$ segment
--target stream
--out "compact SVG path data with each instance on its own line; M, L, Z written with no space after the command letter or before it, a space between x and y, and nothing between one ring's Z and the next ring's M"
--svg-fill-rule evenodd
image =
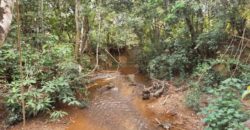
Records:
M179 91L174 85L169 85L166 93L158 98L153 98L149 100L142 100L142 96L141 93L144 86L151 86L151 80L146 76L138 72L138 68L135 64L127 62L129 56L124 55L118 57L120 64L119 68L100 70L90 76L90 83L86 86L89 92L88 96L89 102L87 107L83 109L69 106L62 106L59 108L68 113L68 115L59 122L47 122L47 118L46 115L31 119L28 120L24 130L170 130L189 130L202 130L203 128L202 117L198 115L193 111L185 106L185 95L186 91ZM22 127L22 122L9 129L11 130L20 130ZM170 126L167 128L163 129L162 126Z
M85 109L81 110L77 110L71 117L72 123L71 122L66 130L157 130L158 128L154 125L153 125L149 119L152 113L146 109L147 101L143 101L140 94L143 86L150 83L149 79L138 73L138 71L134 65L124 64L126 61L125 59L122 66L118 69L110 70L106 70L98 72L93 76L92 82L88 86L90 93L91 93L89 106Z

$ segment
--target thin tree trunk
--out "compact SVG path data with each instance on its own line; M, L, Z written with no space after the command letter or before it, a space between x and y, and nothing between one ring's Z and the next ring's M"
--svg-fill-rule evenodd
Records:
M20 79L22 82L23 78L23 71L22 58L22 54L21 39L21 24L20 17L19 4L19 0L17 0L16 6L17 14L17 26L18 24L17 33L17 40L19 55L19 67ZM20 88L21 86L21 97L22 111L23 121L23 125L24 127L26 123L26 119L25 114L26 116L25 109L24 93L24 87L21 83Z
M78 12L79 14L79 9L80 1L79 0L75 0L75 18L76 30L75 45L75 49L74 56L75 54L75 59L78 63L79 59L79 49L80 37L79 24L79 20L78 19L79 15Z
M88 40L89 27L90 29L89 24L88 16L84 16L83 23L83 25L82 30L83 28L81 39L82 39L81 42L82 40L81 45L81 50L80 54L82 55L87 48Z
M185 20L189 30L191 37L192 42L196 42L195 41L196 34L194 28L190 19L187 15L185 19Z

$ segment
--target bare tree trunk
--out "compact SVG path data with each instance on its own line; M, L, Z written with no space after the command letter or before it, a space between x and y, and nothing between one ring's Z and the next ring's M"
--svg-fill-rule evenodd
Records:
M187 15L185 18L186 25L188 26L188 27L191 37L192 42L195 42L196 33L191 20Z
M80 39L79 23L79 9L80 1L79 0L75 0L75 19L76 29L75 44L75 53L74 51L75 55L74 53L75 57L75 59L78 63L79 61L79 53Z
M0 47L2 46L9 30L10 24L11 26L12 16L12 9L14 5L14 0L0 0Z
M90 27L89 28L89 23L88 16L85 15L83 19L83 25L82 30L81 34L82 32L81 36L82 34L81 39L81 43L80 47L81 45L80 50L81 48L80 53L80 57L82 55L87 48L88 42L88 35Z

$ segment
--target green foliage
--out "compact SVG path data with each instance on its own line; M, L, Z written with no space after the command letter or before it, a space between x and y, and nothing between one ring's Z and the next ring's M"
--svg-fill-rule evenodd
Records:
M5 123L9 125L12 125L22 120L21 114L14 113L10 113L10 115L9 113L5 120Z
M178 75L182 77L180 78L184 78L193 68L193 65L196 64L196 63L198 59L193 57L193 52L190 47L190 43L191 44L189 40L180 39L176 39L173 44L169 44L167 47L167 48L164 53L159 56L156 57L149 62L148 67L148 72L152 75L150 76L160 78L171 79L174 75Z
M148 71L149 71L152 77L163 78L167 79L171 79L173 76L175 72L179 72L183 77L185 73L185 65L189 62L186 56L181 53L179 54L175 54L168 56L160 56L154 59L149 63L149 67Z
M204 121L207 125L206 129L211 130L209 129L218 130L224 130L233 129L231 130L246 129L243 125L243 123L249 116L249 114L244 111L241 104L239 96L244 84L241 80L233 78L230 78L223 81L222 81L218 89L214 91L216 98L212 100L212 101L207 107L202 110L202 114L206 115L205 119L204 117Z
M28 117L35 116L39 113L46 113L51 111L55 109L55 104L59 102L69 105L81 106L86 103L77 100L76 95L82 95L83 98L86 90L82 88L86 82L81 76L84 72L89 71L87 67L80 72L79 71L79 67L80 65L73 62L72 49L70 45L66 43L62 44L56 44L56 37L51 36L48 44L43 45L43 51L38 51L32 48L29 44L25 45L25 49L23 50L24 80L20 80L19 74L17 69L18 65L17 60L18 62L17 50L6 47L2 52L1 59L3 59L1 66L3 68L1 72L4 74L8 74L10 79L8 87L9 88L5 103L8 110L10 114L6 122L11 124L21 120L21 93L20 86L24 86L25 90L24 96L26 113ZM90 63L87 56L84 61L86 66ZM53 117L64 115L64 113L55 113ZM6 66L7 62L10 65Z
M240 62L227 58L229 59L213 60L209 60L198 65L194 71L192 77L194 79L200 79L199 85L203 87L200 89L214 95L214 97L207 107L203 108L201 113L206 116L204 119L204 121L207 125L206 129L210 130L224 130L231 129L233 130L246 129L242 123L249 117L249 113L243 109L243 104L239 101L241 100L241 96L245 87L249 83L248 79L246 75L249 70L245 65ZM235 70L235 66L237 63L237 70ZM236 74L232 75L234 71Z
M250 68L248 64L244 64L240 63L239 63L238 67L239 66L237 71L236 72L238 71L238 73L237 77L243 81L246 85L250 85Z
M230 130L228 129L237 130L241 130L248 129L244 128L243 122L248 118L248 115L243 111L241 107L242 107L239 101L239 100L224 98L217 98L212 101L209 106L204 109L203 108L202 114L206 114L206 119L205 117L204 121L207 125L207 130Z
M233 60L229 58L230 59L211 59L197 65L193 72L192 77L194 80L199 79L200 79L201 82L200 83L202 87L202 90L207 92L214 91L212 90L218 88L222 81L230 77L230 76L241 79L242 81L243 82L247 84L247 77L243 76L247 71L247 69L243 67L245 65L237 65L239 66L237 71L236 71L235 70L234 66L237 64L236 61ZM237 72L238 73L234 75L231 74L234 72L234 71Z
M53 111L50 115L50 119L53 121L57 121L67 115L69 114L63 111Z
M215 57L218 50L221 45L220 45L222 41L226 39L227 35L224 31L223 29L223 25L220 25L220 22L219 24L212 27L206 32L200 33L196 40L196 44L197 42L195 49L197 49L202 57L205 58L211 58Z
M5 45L5 46L1 48L4 48L0 50L0 75L5 77L4 78L9 82L11 81L15 78L17 77L13 76L16 74L18 73L17 70L17 66L13 67L10 66L17 65L18 59L18 55L15 50L11 45ZM10 74L13 73L14 75L12 75Z
M74 94L71 87L70 86L66 79L62 77L60 77L51 81L46 82L41 88L41 93L45 93L49 95L49 96L54 98L54 100L58 99L60 101L69 105L80 105L80 104L75 98L73 94Z
M186 96L185 100L185 104L189 107L193 109L193 110L197 112L198 111L200 110L200 105L201 91L198 83L192 83L190 86L191 89L189 91Z

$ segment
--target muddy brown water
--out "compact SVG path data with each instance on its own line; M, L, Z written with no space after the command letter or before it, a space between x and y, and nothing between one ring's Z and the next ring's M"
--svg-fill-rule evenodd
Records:
M89 106L85 109L81 110L76 110L71 117L72 123L71 122L66 130L157 130L158 128L153 124L149 117L151 117L152 113L146 109L146 104L151 101L144 101L141 99L140 92L144 84L149 84L149 79L141 74L138 73L138 71L134 65L124 65L118 69L101 71L95 74L94 79L88 87L91 93L90 98L90 102ZM123 63L127 63L124 60Z
M27 120L27 124L24 128L21 123L11 127L10 130L21 130L19 129L28 130L164 130L158 125L156 120L160 123L171 127L171 130L203 130L203 124L201 121L201 117L191 110L190 110L184 105L185 91L176 91L176 89L173 85L168 86L167 96L164 95L158 99L153 98L149 100L142 100L141 91L145 85L147 86L151 85L150 79L139 73L136 65L127 62L129 56L121 56L116 58L121 62L120 68L106 69L92 74L90 79L91 83L87 87L90 92L89 99L89 104L87 108L83 109L70 106L59 105L59 109L66 111L69 115L57 122L48 122L46 115Z

